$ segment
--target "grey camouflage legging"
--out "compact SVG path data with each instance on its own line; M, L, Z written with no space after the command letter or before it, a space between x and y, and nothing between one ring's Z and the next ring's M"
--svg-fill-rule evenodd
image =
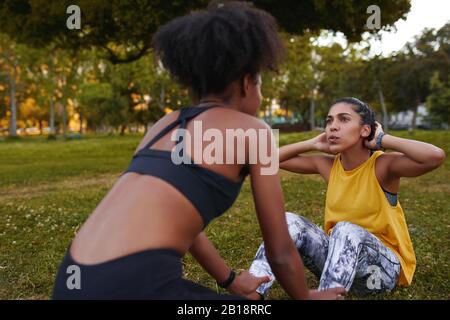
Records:
M363 228L349 222L340 222L335 225L329 238L321 228L301 216L287 212L286 219L290 235L294 242L305 265L320 281L318 290L322 290L335 287L344 287L348 291L361 295L373 293L379 293L392 290L395 286L400 272L400 264L397 256L376 237ZM266 296L275 279L269 264L266 258L264 244L261 244L251 265L249 271L256 276L272 276L270 281L261 285L256 291Z

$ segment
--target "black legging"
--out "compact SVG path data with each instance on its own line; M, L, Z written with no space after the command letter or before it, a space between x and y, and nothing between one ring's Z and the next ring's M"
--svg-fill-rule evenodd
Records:
M77 263L72 259L68 251L58 270L53 293L53 299L155 299L169 299L173 300L190 299L212 300L221 299L242 299L241 297L224 294L219 294L205 287L182 278L182 271L181 256L177 251L168 249L153 249L139 252L98 264L90 265L85 265Z

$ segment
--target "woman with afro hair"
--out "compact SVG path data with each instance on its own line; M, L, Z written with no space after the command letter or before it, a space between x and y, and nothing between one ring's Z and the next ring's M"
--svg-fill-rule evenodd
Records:
M282 60L284 49L272 16L245 3L237 2L226 2L220 5L212 4L206 10L198 11L176 19L160 27L153 39L154 51L175 80L189 88L195 104L166 115L150 128L138 147L129 167L95 209L73 239L59 268L53 294L54 299L230 299L254 296L256 288L265 281L269 281L268 277L256 278L246 271L236 275L222 259L203 231L209 222L229 209L238 196L245 177L249 174L258 218L266 248L267 257L273 271L281 285L293 299L323 298L337 299L346 291L338 288L322 292L309 291L307 287L302 261L289 234L285 219L284 203L278 174L263 174L266 163L259 158L253 162L249 161L249 142L259 144L244 137L246 160L241 162L234 154L234 162L204 163L201 158L203 145L196 144L183 150L183 163L174 163L172 135L177 135L177 146L185 141L180 132L193 132L194 125L192 119L202 124L204 130L213 129L225 135L226 130L266 130L270 147L276 145L269 126L256 117L261 101L261 71L275 71ZM213 278L233 295L219 294L207 288L182 278L182 258L188 251ZM224 148L223 157L230 151ZM79 275L78 281L74 276L76 271Z

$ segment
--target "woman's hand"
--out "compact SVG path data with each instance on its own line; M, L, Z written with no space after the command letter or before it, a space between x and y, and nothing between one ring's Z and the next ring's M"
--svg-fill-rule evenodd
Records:
M311 301L312 300L343 300L347 292L346 292L345 288L341 287L336 287L338 288L333 288L322 291L314 290L310 290L309 292Z
M332 154L330 150L328 141L325 132L315 137L305 141L301 141L280 147L279 152L279 162L281 163L297 157L299 155L311 151L318 151L330 154Z
M251 274L246 270L243 270L234 280L227 289L230 293L242 296L252 300L261 299L260 295L255 291L261 284L271 281L269 276L260 277L256 277Z
M332 154L330 150L330 146L327 139L325 131L311 140L313 145L314 150L320 151L325 153Z
M375 133L373 139L369 141L367 140L365 140L365 147L371 150L373 150L377 148L377 138L380 133L384 132L382 126L379 122L376 122L377 125Z

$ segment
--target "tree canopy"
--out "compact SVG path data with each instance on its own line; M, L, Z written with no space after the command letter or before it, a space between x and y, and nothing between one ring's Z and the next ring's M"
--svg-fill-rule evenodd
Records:
M74 49L95 47L102 50L108 59L113 63L129 62L140 58L149 51L153 34L159 26L176 17L197 9L205 8L208 4L209 0L175 0L171 1L153 0L80 0L76 1L68 0L53 1L39 0L0 0L0 20L2 24L0 32L6 33L16 41L29 45L43 47L54 41L60 48ZM302 34L306 31L318 31L326 29L336 32L341 31L351 41L359 41L363 32L375 33L380 30L368 30L365 25L368 17L367 8L372 4L372 0L301 0L254 0L256 6L269 12L276 18L283 31L293 34ZM381 28L390 29L397 20L405 17L410 8L410 0L380 0L376 3L381 8ZM81 29L68 30L66 24L69 15L66 11L69 5L78 5L81 12Z

